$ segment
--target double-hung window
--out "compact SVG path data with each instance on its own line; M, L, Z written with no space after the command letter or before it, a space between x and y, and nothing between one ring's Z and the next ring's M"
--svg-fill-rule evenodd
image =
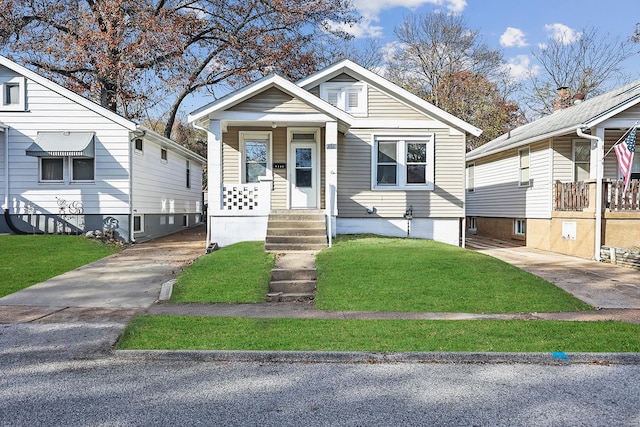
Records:
M574 178L574 182L587 181L590 177L590 169L591 147L590 141L578 140L574 140L573 143Z
M95 181L95 136L93 132L55 132L39 132L35 141L26 150L26 156L37 157L39 170L38 175L39 181L45 183L86 183Z
M320 97L332 105L352 115L359 117L366 117L367 113L367 87L365 83L347 82L329 82L321 85L320 90Z
M271 173L271 132L240 132L241 152L242 183L255 183L259 182L261 177L269 177Z
M474 192L475 190L475 163L471 163L467 165L467 191L470 192Z
M434 186L433 149L433 136L375 136L372 171L373 169L372 185L374 189L405 189L432 190Z

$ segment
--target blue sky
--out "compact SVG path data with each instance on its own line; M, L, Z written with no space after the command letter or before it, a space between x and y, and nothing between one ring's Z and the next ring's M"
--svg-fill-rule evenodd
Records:
M483 39L490 47L502 50L505 58L512 66L512 74L517 75L531 60L531 51L549 38L563 34L569 37L576 37L581 29L588 27L596 27L602 36L607 33L625 38L632 36L636 24L640 19L636 0L473 0L352 0L363 17L362 22L351 31L357 37L379 37L383 43L393 42L393 29L406 15L418 12L440 11L444 13L463 14L470 29L479 31ZM640 79L640 54L625 62L625 69L631 79Z

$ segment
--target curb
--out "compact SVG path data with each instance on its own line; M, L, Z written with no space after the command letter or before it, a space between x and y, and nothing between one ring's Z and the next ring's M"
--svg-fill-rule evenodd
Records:
M114 350L113 354L118 358L128 360L219 362L293 363L364 363L368 364L385 363L432 363L471 364L510 364L514 363L527 364L550 365L587 364L598 365L640 365L640 353L566 353L562 352L542 353L513 353L435 352L402 352L396 353L374 352L337 352L315 351L225 351L179 350L175 351L161 350Z

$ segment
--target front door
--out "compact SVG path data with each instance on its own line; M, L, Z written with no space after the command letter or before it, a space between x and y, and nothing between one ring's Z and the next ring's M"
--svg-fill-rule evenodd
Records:
M290 197L290 205L292 209L313 209L318 208L318 185L317 152L317 143L314 141L297 141L293 139L290 145L289 167Z

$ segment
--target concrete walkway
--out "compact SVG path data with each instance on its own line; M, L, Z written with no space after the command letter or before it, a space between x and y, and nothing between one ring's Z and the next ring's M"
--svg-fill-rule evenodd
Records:
M0 298L0 323L19 323L45 320L50 322L83 321L97 322L102 321L127 321L135 314L147 308L157 300L163 283L168 281L200 255L205 253L205 226L199 226L143 243L136 244L120 252L17 292Z

